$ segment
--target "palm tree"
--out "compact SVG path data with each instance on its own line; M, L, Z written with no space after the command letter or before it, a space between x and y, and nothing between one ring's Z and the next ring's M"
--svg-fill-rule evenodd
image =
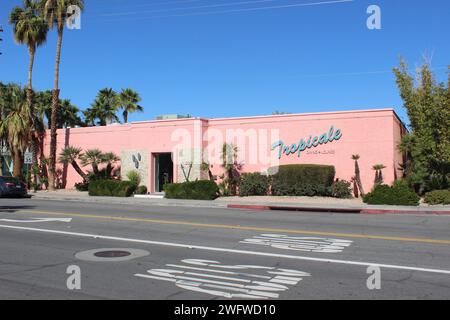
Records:
M120 158L115 154L111 152L109 152L102 155L102 162L107 164L105 173L107 178L111 177L112 169L112 165L117 162L120 161Z
M56 164L57 132L57 113L59 102L59 68L61 56L61 51L63 36L63 32L69 6L74 5L79 7L81 12L84 8L84 0L41 0L41 5L49 27L56 27L58 34L55 63L54 89L52 95L52 110L50 120L51 124L50 151L49 174L49 186L50 190L55 190Z
M88 125L96 125L95 120L98 119L97 124L101 126L107 125L108 123L119 122L116 112L120 105L119 97L113 89L109 88L106 88L99 91L94 101L91 105L91 107L84 111L85 120Z
M57 113L57 129L79 126L83 125L83 122L78 114L80 112L79 108L71 103L70 99L59 100L59 107ZM51 91L42 91L36 93L34 101L35 108L37 113L45 115L48 121L48 129L51 125L50 121L51 117L52 95Z
M34 98L34 107L37 113L39 113L39 114L47 119L47 128L49 129L51 126L50 119L51 115L52 99L52 91L48 90L44 91L39 91L35 93Z
M82 149L80 148L75 147L71 146L68 146L62 150L59 157L58 162L64 164L68 164L70 163L74 169L83 179L83 181L86 181L87 177L87 176L82 170L78 164L77 161L82 155Z
M5 137L6 142L13 158L14 167L13 170L13 175L22 180L23 155L31 140L31 120L28 103L26 97L26 91L19 87L13 85L8 92L7 99L10 107L9 111L0 122L0 136Z
M87 150L85 153L80 156L82 166L86 166L91 165L92 167L92 172L97 176L99 175L99 171L98 167L102 162L103 164L103 156L102 152L98 149L90 149L92 150Z
M360 170L358 161L360 158L360 156L356 154L357 155L352 155L352 158L355 162L355 180L357 184L359 190L362 197L364 197L364 190L362 184L360 173Z
M377 164L373 166L373 170L375 170L375 178L374 182L375 186L379 185L383 183L383 179L382 170L386 168L383 164Z
M46 21L40 14L40 4L34 0L23 0L23 8L17 6L13 8L9 18L9 23L14 25L13 30L15 40L20 44L24 44L27 46L29 54L28 78L27 99L30 106L32 106L32 77L35 55L37 47L38 47L45 43L47 35L48 29ZM29 109L33 114L33 108Z
M129 88L127 89L122 89L122 90L119 95L120 105L123 110L123 117L125 125L128 121L128 114L131 113L139 111L139 112L143 112L144 110L142 106L138 105L138 103L142 100L137 92Z
M31 147L33 155L33 164L37 165L37 152L38 144L37 140L38 130L42 129L39 124L35 122L35 114L33 106L33 95L32 78L35 55L37 47L45 43L47 35L48 29L46 21L40 14L40 10L39 3L34 0L23 0L23 7L14 7L9 18L9 23L13 25L14 39L20 44L25 44L28 49L29 55L28 78L27 97L28 108L31 116L31 121L32 127L35 131L32 138L32 143ZM36 188L37 175L34 173L34 185Z
M78 107L72 104L70 100L69 99L65 99L61 101L57 119L57 122L58 128L63 128L80 126L82 125L82 121L78 114L80 111Z
M8 112L8 111L10 105L7 101L7 96L9 88L9 85L6 85L1 82L0 83L0 124L1 124L4 117ZM6 135L0 135L0 176L4 175L3 170L4 157L3 153L5 145Z

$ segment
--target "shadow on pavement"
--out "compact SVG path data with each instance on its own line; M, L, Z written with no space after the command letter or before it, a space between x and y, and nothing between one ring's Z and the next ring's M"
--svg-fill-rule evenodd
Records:
M0 213L6 212L4 213L13 213L20 210L33 209L35 208L35 206L21 205L12 205L8 206L0 206Z

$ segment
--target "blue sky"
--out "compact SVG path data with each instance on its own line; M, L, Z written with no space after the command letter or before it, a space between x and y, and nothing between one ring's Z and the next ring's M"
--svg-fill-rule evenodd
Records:
M60 86L62 98L68 98L83 110L89 106L99 89L109 87L119 90L126 87L134 88L142 95L145 113L131 115L131 121L154 119L155 115L178 113L206 117L221 117L270 114L276 110L294 113L375 108L394 107L403 120L407 121L391 69L398 64L400 54L408 61L412 70L422 63L424 54L432 58L432 65L440 81L445 81L447 74L446 66L450 64L449 18L450 0L358 0L342 3L296 6L319 1L311 0L87 0L81 30L66 30L63 45ZM0 23L5 30L0 47L0 81L26 83L28 58L26 48L14 43L7 19L10 10L20 0L2 0L0 11ZM56 36L52 31L46 44L37 51L34 75L35 89L52 89ZM382 12L382 30L368 30L366 26L367 15L366 10L370 4L380 5Z

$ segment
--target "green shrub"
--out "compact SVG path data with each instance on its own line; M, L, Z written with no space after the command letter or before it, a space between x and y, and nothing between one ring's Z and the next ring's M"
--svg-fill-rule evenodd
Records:
M243 174L239 183L239 195L243 197L250 196L263 196L268 194L270 186L270 178L267 176L260 173L246 173Z
M169 199L184 199L207 200L215 200L218 196L218 187L215 182L207 180L199 180L201 181L188 182L171 184L167 184L164 186L165 192L165 197Z
M140 186L136 189L135 194L141 195L144 195L148 193L148 190L146 186Z
M89 196L103 196L124 197L130 197L136 189L136 185L130 181L108 180L98 180L89 182Z
M276 172L272 177L272 191L273 195L282 196L326 196L330 195L330 188L334 182L335 170L334 166L301 164L299 165L287 165L271 168L268 172Z
M141 174L136 170L130 170L126 175L129 181L131 182L137 187L140 185L141 181Z
M86 182L76 183L75 186L76 190L79 191L88 191L89 185L89 183L85 181Z
M434 190L436 191L429 192L425 194L425 202L431 205L436 205L440 204L445 205L449 205L450 203L450 191L448 190Z
M345 180L339 180L341 181L337 181L332 185L331 190L331 196L337 198L341 198L345 199L352 198L352 187L351 183Z
M394 205L415 206L419 206L420 197L413 191L401 183L398 183L391 187L387 185L379 185L375 187L373 191L367 194L363 199L364 202L368 204L379 205Z

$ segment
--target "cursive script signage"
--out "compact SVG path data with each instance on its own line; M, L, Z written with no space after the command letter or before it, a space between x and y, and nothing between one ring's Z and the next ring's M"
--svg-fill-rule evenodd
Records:
M297 144L295 143L288 145L285 144L284 141L280 140L274 143L273 143L271 147L272 151L278 148L278 158L281 158L283 154L288 155L297 153L298 157L300 157L301 153L307 149L313 148L336 141L340 140L342 137L342 133L340 129L335 130L334 126L331 126L330 131L326 132L319 136L314 136L310 135L309 139L303 138Z

